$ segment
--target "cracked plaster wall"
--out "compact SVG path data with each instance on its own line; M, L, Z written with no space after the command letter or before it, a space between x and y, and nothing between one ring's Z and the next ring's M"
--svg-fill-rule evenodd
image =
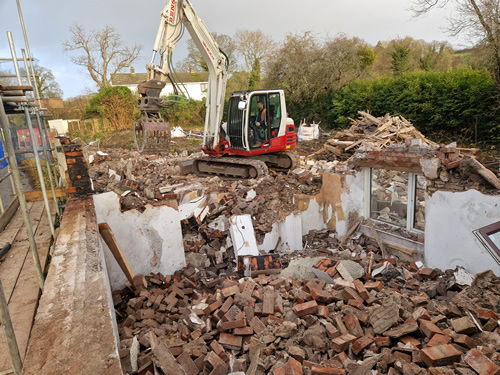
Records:
M148 274L152 272L160 272L165 275L169 275L186 266L185 257L179 211L167 206L152 207L147 205L143 214L135 210L130 210L122 213L120 209L119 196L113 192L93 196L98 223L107 222L111 229L118 243L134 274ZM101 240L103 250L112 290L122 289L127 280L105 243Z
M476 237L472 231L496 222L500 220L500 196L485 195L476 190L471 190L464 192L453 192L437 191L426 200L425 247L425 262L428 267L444 269L453 269L458 265L462 266L470 272L475 273L490 269L498 276L500 272L500 266Z
M347 232L349 226L353 224L348 222L349 217L359 217L363 215L364 207L364 172L357 173L356 175L348 175L332 174L325 172L323 175L323 184L319 194L312 197L304 195L296 195L295 200L297 205L301 211L302 231L302 235L306 235L311 230L317 230L326 229L335 230L340 237L344 236Z

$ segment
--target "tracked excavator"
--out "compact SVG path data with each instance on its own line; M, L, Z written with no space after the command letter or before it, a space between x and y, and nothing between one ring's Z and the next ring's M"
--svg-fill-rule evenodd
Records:
M222 124L222 119L228 73L228 59L215 40L188 0L168 0L161 14L161 21L154 45L151 63L147 65L148 76L146 81L138 85L139 96L138 105L141 115L140 120L134 124L135 141L139 151L151 151L164 149L170 142L170 124L163 120L160 111L167 103L169 99L159 97L162 90L169 81L174 88L174 98L186 96L183 86L176 77L172 62L172 56L176 43L187 29L206 62L209 72L209 79L206 100L206 114L202 150L207 155L194 160L192 167L197 175L218 176L230 178L258 178L268 174L268 168L286 171L293 168L298 164L297 156L290 151L296 146L296 138L294 122L287 114L284 91L280 89L271 89L235 92L230 95L227 121ZM160 63L155 64L159 54Z

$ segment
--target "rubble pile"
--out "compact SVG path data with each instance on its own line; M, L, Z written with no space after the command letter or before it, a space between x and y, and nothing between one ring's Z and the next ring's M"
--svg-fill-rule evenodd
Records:
M262 274L253 278L242 278L233 272L224 278L191 265L171 276L164 277L160 274L136 275L133 284L113 294L119 320L121 343L120 355L125 373L153 374L157 368L165 374L314 374L500 374L500 330L498 321L500 309L500 280L490 270L476 275L474 279L462 269L442 271L419 267L416 263L405 264L375 255L362 259L357 256L348 261L323 258L313 268L334 278L334 285L319 278L301 279Z
M324 148L309 156L319 159L329 160L333 157L334 159L346 162L350 159L361 146L382 149L394 144L405 144L407 140L418 139L431 147L437 147L437 144L429 140L421 133L408 121L401 116L391 116L387 114L383 117L377 118L363 111L358 111L361 117L357 120L351 119L351 126L349 129L337 132L335 136L327 140Z

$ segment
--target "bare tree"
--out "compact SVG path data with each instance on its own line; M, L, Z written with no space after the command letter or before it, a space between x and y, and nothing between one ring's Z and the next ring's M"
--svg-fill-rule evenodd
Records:
M490 61L490 68L496 84L500 87L500 0L413 0L411 8L415 17L421 16L426 14L435 8L442 8L449 4L456 4L456 13L450 20L448 30L451 35L463 35L469 37L471 41L484 46L489 51Z
M243 29L237 31L234 38L235 39L237 51L243 56L245 64L246 71L252 71L253 66L258 58L262 66L264 65L270 54L275 46L273 39L259 30L253 31Z
M39 92L41 98L62 98L63 92L59 85L56 81L53 73L50 69L43 67L36 67L36 75L35 77L37 84Z
M202 56L202 55L192 39L187 41L188 56L177 64L176 68L180 71L188 72L191 68L199 72L208 71L208 67ZM227 56L229 63L229 72L233 72L237 69L236 52L236 45L233 39L229 35L223 34L218 34L214 32L212 34L220 48Z
M63 43L64 50L68 52L78 51L78 55L74 55L70 58L75 64L85 68L92 79L100 89L110 86L110 76L131 65L137 58L143 46L137 44L131 47L127 46L123 46L120 36L112 26L106 26L101 30L96 30L88 32L81 25L75 24L68 28L71 34L71 38Z

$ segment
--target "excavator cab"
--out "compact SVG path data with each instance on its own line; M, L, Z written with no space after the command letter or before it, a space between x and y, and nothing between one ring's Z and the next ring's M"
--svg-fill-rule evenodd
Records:
M231 149L251 151L265 150L267 152L285 151L295 146L295 134L293 120L283 115L286 111L286 105L283 90L278 89L274 90L262 90L239 92L232 93L229 100L227 128L227 134Z

